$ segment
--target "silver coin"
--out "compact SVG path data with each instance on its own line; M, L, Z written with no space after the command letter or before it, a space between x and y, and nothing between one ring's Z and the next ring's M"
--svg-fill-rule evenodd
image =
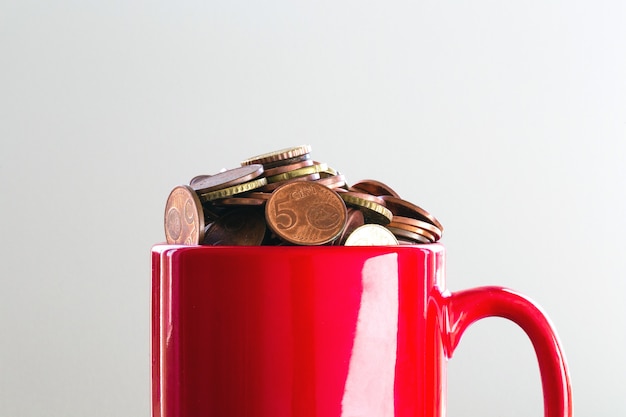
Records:
M381 225L372 223L368 223L356 228L347 238L344 244L346 246L380 246L399 245L398 241L394 234L387 228Z

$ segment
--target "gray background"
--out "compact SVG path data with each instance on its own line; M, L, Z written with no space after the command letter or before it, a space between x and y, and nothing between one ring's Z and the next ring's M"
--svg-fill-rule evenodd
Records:
M449 289L456 290L486 284L509 285L542 305L556 327L570 367L576 416L625 415L626 361L625 310L626 158L626 3L617 1L432 2L282 1L84 1L0 0L0 180L2 199L0 222L0 417L39 416L149 416L150 247L163 240L163 212L168 191L195 176L237 166L243 158L290 146L311 143L314 157L343 172L351 183L368 177L388 183L405 198L432 212L444 224ZM543 416L539 374L531 344L517 326L503 319L488 319L469 328L449 366L448 416Z

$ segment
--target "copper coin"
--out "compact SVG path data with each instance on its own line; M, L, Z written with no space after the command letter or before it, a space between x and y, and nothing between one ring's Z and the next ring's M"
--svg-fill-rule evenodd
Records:
M314 161L308 159L306 160L297 162L278 166L273 168L265 169L264 173L266 177L269 177L280 174L297 169L310 166L314 164Z
M203 175L198 175L194 177L189 181L189 185L193 188L195 184L208 178L212 176L213 175L207 174L201 174Z
M346 186L345 176L342 174L338 174L336 175L331 175L323 176L318 180L316 182L323 185L327 186L328 188L335 189L341 188Z
M380 197L367 194L349 191L341 191L339 194L346 204L351 206L360 208L364 212L365 218L367 223L375 223L385 225L389 223L393 216L391 211L385 207L385 202Z
M166 238L168 244L198 245L203 239L205 223L204 220L204 215L201 203L196 193L190 186L185 185L181 185L174 188L170 193L168 197L165 210L164 223Z
M281 186L288 183L294 182L311 181L315 181L320 179L319 173L315 173L307 175L298 177L287 180L277 182L273 183L269 183L259 189L260 192L270 193Z
M395 214L392 221L395 223L405 224L414 227L422 229L428 232L428 235L434 236L434 240L439 240L442 236L442 231L431 223L427 222L417 219L396 215Z
M259 164L255 164L246 166L234 168L223 171L213 175L195 177L190 185L194 190L200 194L204 194L210 192L226 188L254 180L262 175L264 171L263 166Z
M285 184L275 190L266 204L265 215L268 226L282 239L293 244L304 245L322 245L332 241L337 238L345 226L347 217L347 209L342 199L332 190L324 186L311 181L299 181Z
M347 219L346 224L343 230L340 235L333 243L335 245L344 245L346 238L357 228L365 224L363 212L358 209L354 208L347 208Z
M365 192L377 196L387 195L399 198L398 193L394 191L391 187L379 181L370 179L365 179L351 185L349 188L356 191Z
M394 234L384 226L377 224L364 224L353 231L347 238L345 242L345 246L381 246L398 245L398 242Z
M266 230L266 226L263 211L256 208L243 208L229 211L214 222L208 227L203 242L204 245L223 245L248 246L261 245L265 236Z
M194 177L189 181L189 185L193 187L191 188L194 188L194 183L196 183L207 178L215 174L202 174ZM224 172L228 170L226 168L222 168L219 172Z
M402 229L391 226L386 226L396 237L401 238L407 239L413 241L417 243L425 243L423 244L433 243L429 239L419 234L415 233Z
M436 235L420 227L414 226L407 223L397 222L396 223L395 218L387 226L405 230L414 233L421 235L428 239L430 242L434 242L439 239Z
M425 210L418 206L410 202L403 199L391 196L386 196L384 195L380 197L385 201L386 205L391 211L395 215L420 219L430 223L437 227L443 233L443 227L439 221L435 217Z
M257 164L265 165L287 160L309 154L311 151L311 145L301 145L293 147L286 148L266 153L251 157L241 162L242 166Z

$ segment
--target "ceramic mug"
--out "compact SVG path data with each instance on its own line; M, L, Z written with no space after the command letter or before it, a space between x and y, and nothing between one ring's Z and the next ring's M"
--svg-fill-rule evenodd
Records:
M445 413L446 364L467 327L478 319L494 316L504 317L518 324L530 338L537 356L541 377L546 417L571 416L571 392L567 366L555 329L540 308L532 300L507 288L492 286L449 292L445 287L444 247L439 243L422 245L380 246L185 246L155 245L152 249L152 417L443 417Z

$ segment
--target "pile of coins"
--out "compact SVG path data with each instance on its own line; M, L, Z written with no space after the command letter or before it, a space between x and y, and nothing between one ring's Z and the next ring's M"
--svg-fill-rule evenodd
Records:
M403 199L391 188L379 181L366 179L349 185L343 174L324 163L311 159L311 145L301 145L251 157L242 161L239 166L210 175L199 175L191 179L188 185L177 185L168 196L165 211L165 236L168 244L199 245L342 245L351 246L415 244L434 243L442 237L443 228L437 219L421 207Z

